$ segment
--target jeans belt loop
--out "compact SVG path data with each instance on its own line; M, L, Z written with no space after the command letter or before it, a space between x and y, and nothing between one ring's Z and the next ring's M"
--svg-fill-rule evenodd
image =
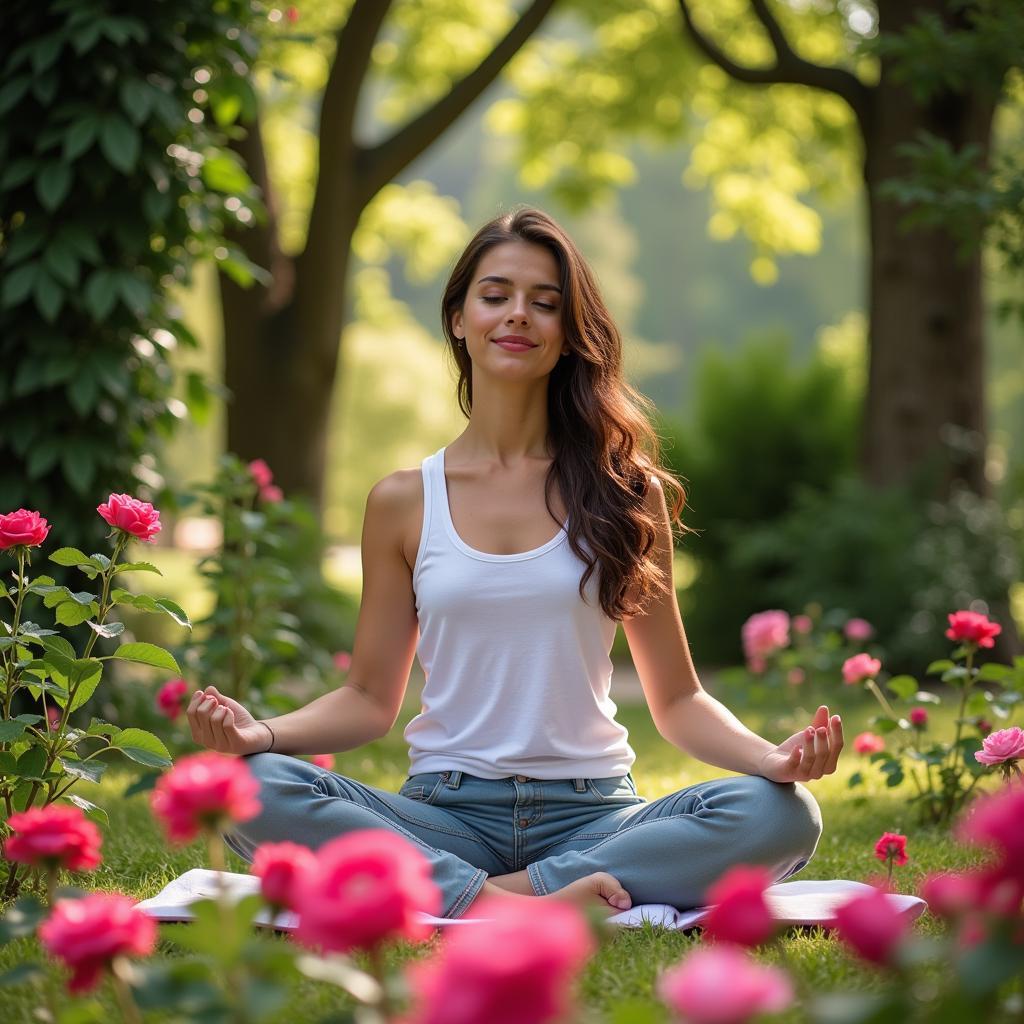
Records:
M451 789L458 789L461 783L463 772L459 770L449 772L447 777L446 786Z
M586 780L583 778L573 778L573 785L576 792L581 793L586 791Z

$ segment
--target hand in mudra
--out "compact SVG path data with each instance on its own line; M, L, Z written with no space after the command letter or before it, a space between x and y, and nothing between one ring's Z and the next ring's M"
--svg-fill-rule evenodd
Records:
M270 744L270 733L268 727L257 722L247 709L231 698L221 694L211 684L203 691L195 691L186 711L193 739L197 744L222 753L242 755L265 751Z
M792 736L764 755L760 767L760 775L776 782L807 782L835 772L838 759L844 744L841 719L838 715L830 716L827 706L819 706L811 725Z

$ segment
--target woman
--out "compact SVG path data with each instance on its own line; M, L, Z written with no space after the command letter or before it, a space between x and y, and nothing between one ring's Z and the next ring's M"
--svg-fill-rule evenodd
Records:
M463 434L414 469L397 471L375 485L368 496L362 537L363 589L349 681L299 710L261 722L212 687L195 693L187 712L195 741L214 750L245 755L261 783L262 813L226 838L247 861L261 842L293 839L315 847L343 832L366 827L391 827L416 843L431 862L448 917L463 916L484 892L597 902L612 914L639 902L698 906L708 885L733 863L761 864L780 880L806 865L821 833L820 813L804 782L833 772L843 743L841 722L820 706L810 726L777 745L747 730L724 706L703 690L694 671L672 584L672 528L683 506L682 489L659 464L657 439L643 410L649 404L622 379L620 337L580 251L557 224L538 210L522 209L497 218L480 229L456 265L442 299L444 333L459 370L458 400L469 421ZM635 757L608 694L612 667L608 652L620 620L654 721L663 738L696 758L742 774L698 784L650 803L638 795L629 771ZM410 775L396 796L286 755L349 750L386 734L396 722L416 652L427 677L421 711L404 730L411 754ZM664 491L676 492L671 516Z

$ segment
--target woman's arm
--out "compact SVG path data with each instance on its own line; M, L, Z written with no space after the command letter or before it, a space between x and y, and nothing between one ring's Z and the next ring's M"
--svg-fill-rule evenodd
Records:
M742 773L763 775L776 781L804 781L834 772L843 741L840 716L829 717L827 707L819 708L810 726L777 745L748 730L723 704L702 689L693 664L674 589L672 532L666 502L660 483L653 477L646 503L658 526L654 556L670 587L652 598L644 613L624 620L623 627L654 723L662 736L669 742L706 763Z
M333 753L352 749L388 733L397 718L406 689L417 642L418 628L411 574L401 548L411 510L419 507L412 486L418 484L419 470L394 473L373 486L366 501L362 537L363 584L350 673L346 684L289 713L257 723L243 706L209 687L194 696L187 713L195 742L225 753L246 754L267 750L273 730L275 752L294 754Z

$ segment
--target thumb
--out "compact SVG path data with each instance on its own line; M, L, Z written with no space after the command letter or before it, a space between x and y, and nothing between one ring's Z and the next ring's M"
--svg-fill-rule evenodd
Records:
M632 902L630 896L617 880L613 876L609 876L601 880L600 895L611 905L620 910L630 909Z

